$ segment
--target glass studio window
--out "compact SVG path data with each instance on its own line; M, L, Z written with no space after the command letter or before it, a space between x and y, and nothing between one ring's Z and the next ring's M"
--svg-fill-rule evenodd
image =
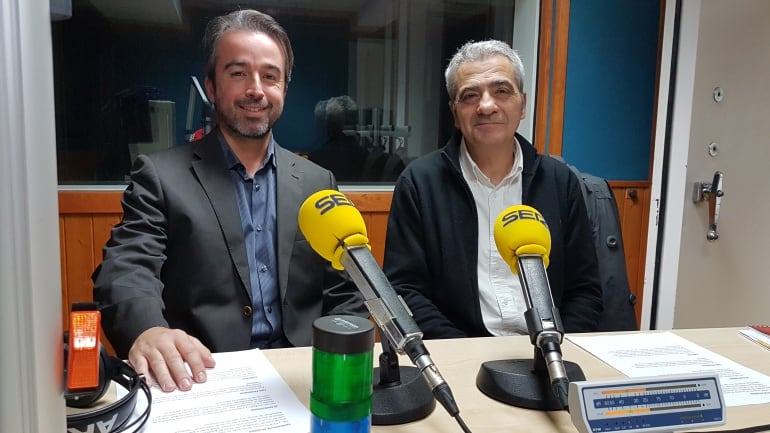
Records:
M282 116L273 131L279 144L332 170L341 184L390 184L408 162L443 145L454 129L442 72L454 51L465 41L495 38L512 42L514 2L498 0L329 0L261 1L165 0L135 2L118 0L73 0L71 19L52 23L53 34L58 170L60 184L98 184L125 183L134 155L184 144L194 133L207 127L203 100L195 85L203 85L202 33L209 18L240 8L255 8L270 14L282 24L291 38L296 61Z

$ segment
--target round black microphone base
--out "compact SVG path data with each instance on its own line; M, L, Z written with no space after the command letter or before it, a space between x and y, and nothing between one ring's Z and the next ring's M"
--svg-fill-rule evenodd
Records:
M373 425L395 425L415 421L427 417L435 409L435 399L427 384L416 367L398 367L400 379L397 383L380 384L380 378L379 367L374 368L372 404L372 414L371 419Z
M563 404L554 392L547 372L534 370L534 360L515 359L513 360L504 360L488 361L483 363L477 375L476 382L478 389L488 396L504 403L519 407L538 410L564 410ZM581 368L573 362L563 361L569 381L580 381L585 380L585 376Z

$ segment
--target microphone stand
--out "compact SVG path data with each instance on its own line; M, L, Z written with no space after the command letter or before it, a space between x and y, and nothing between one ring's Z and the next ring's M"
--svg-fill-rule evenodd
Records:
M518 407L539 410L563 410L564 408L560 398L555 394L548 374L544 357L541 350L535 346L533 359L515 359L488 361L483 363L477 375L476 382L478 388L486 395L496 400ZM581 381L586 379L581 369L575 362L563 361L567 375L570 381Z
M409 366L399 367L397 350L389 343L387 338L381 338L382 352L379 357L379 367L374 368L372 404L372 415L371 419L373 425L392 425L406 423L427 417L435 409L435 399L426 382L421 378L421 374L418 368Z
M558 310L553 303L546 271L540 256L525 255L517 257L518 274L527 307L525 318L531 342L534 346L534 356L532 360L522 359L488 361L483 363L477 375L476 382L477 386L483 393L496 400L518 407L539 410L562 410L567 407L566 383L560 389L563 395L557 395L548 366L557 357L558 363L564 367L563 373L569 382L586 380L582 370L576 363L562 360L560 345L564 331ZM547 351L549 359L545 359Z

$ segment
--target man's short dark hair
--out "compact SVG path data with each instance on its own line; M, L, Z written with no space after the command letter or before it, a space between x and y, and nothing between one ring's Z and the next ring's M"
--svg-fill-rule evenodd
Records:
M203 40L206 73L211 82L215 81L217 49L220 38L229 31L252 31L266 34L278 44L284 54L285 62L285 81L287 85L290 81L294 62L294 56L288 35L280 24L270 15L252 9L236 10L228 14L216 17L207 24Z

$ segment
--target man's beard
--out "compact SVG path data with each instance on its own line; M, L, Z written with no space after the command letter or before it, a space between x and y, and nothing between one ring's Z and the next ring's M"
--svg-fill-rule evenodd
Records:
M269 116L262 122L256 124L244 116L240 116L234 108L233 108L221 114L221 119L228 129L243 137L256 139L263 138L269 134L272 129L274 122L272 122ZM270 109L274 107L266 102L259 105L263 108ZM248 101L236 101L237 104L241 102L245 103Z
M232 119L228 117L224 119L225 123L230 130L239 135L245 138L262 138L268 135L272 129L272 124L268 122L264 122L254 126L248 125L244 125L245 122Z

